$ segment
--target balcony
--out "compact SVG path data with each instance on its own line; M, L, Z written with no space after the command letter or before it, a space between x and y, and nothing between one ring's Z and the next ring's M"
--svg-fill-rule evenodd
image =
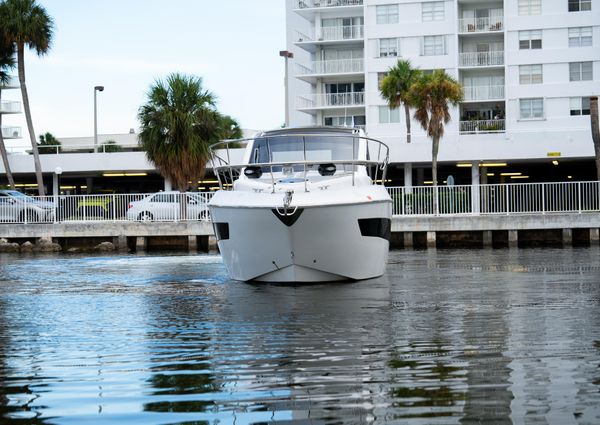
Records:
M483 85L479 86L463 86L464 94L464 101L476 101L495 100L504 99L504 85Z
M1 129L2 135L4 139L17 139L22 138L22 134L21 129L20 127L2 127Z
M10 114L21 113L21 103L17 101L0 101L0 113L3 114Z
M480 120L460 121L460 134L474 134L497 133L501 133L505 131L505 119L494 119L492 120Z
M300 64L296 64L296 75L300 78L311 76L339 74L360 74L364 72L364 58L359 58L357 59L327 60L323 61L313 61L310 66L305 66Z
M464 34L487 32L494 32L503 31L504 27L503 16L496 16L498 17L470 18L463 18L458 20L459 29L459 33Z
M347 93L310 94L297 97L296 104L296 108L300 110L311 109L334 108L360 107L365 105L364 92L351 92Z
M318 8L333 7L356 6L363 6L363 0L296 0L296 9Z
M0 84L0 89L13 89L21 87L17 76L10 76L7 82L3 84Z
M464 67L487 67L500 66L504 65L504 51L489 51L487 52L467 52L459 53L459 66Z
M295 31L295 43L299 44L304 49L311 52L315 52L318 44L327 44L333 42L337 44L346 44L362 40L364 39L364 25L352 25L349 26L322 27L320 31Z

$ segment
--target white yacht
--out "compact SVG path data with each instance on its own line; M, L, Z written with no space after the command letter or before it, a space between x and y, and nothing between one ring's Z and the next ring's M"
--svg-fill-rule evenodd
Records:
M222 258L232 278L245 281L253 280L271 282L313 282L368 279L382 275L385 269L389 246L392 201L384 185L388 156L388 147L379 141L365 137L362 130L336 127L305 127L282 129L261 133L251 139L222 142L212 147L213 168L221 186L209 203L210 213ZM243 163L231 164L230 148L247 142Z

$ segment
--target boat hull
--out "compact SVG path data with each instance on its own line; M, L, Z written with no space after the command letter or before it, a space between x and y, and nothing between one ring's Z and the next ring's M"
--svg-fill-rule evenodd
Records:
M220 251L227 269L233 279L245 281L253 280L271 282L315 282L368 279L384 274L389 247L389 238L391 211L391 200L385 200L316 206L295 207L285 213L281 208L210 205L210 208Z

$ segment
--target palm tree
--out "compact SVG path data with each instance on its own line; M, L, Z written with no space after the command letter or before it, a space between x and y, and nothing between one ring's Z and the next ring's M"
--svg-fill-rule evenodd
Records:
M410 107L413 106L409 97L409 91L412 85L420 78L421 72L418 68L413 68L409 60L398 60L395 66L389 69L387 74L382 81L379 89L382 96L388 103L390 109L397 109L404 103L406 125L407 129L407 143L411 143L411 128Z
M233 118L227 115L222 115L220 127L221 127L221 133L219 136L220 139L226 140L239 139L243 137L243 132L238 122Z
M443 70L436 70L431 74L426 74L421 76L413 85L410 89L409 97L416 110L414 116L432 140L432 175L433 185L437 186L437 157L439 149L439 143L444 134L444 125L450 121L451 117L449 109L449 105L456 106L463 98L463 90L462 85Z
M599 120L598 99L597 95L590 97L590 111L592 139L593 141L595 152L595 160L597 172L597 178L600 182L600 129Z
M183 192L188 189L190 180L195 184L203 177L206 164L210 159L209 145L218 141L221 133L222 116L216 111L214 94L203 89L201 78L174 73L164 80L157 80L148 92L148 102L139 109L138 117L141 123L139 138L141 147L145 150L148 158L165 178L169 180L177 190Z
M44 196L45 192L41 167L32 120L26 83L25 74L24 54L25 46L34 51L40 56L46 54L50 48L54 26L53 21L44 8L37 4L35 0L4 0L0 5L0 20L3 32L8 41L15 45L17 52L17 64L21 91L32 149L39 195Z
M0 32L0 101L1 99L2 90L1 86L8 83L10 77L9 72L15 66L13 45L5 42ZM2 115L0 112L0 153L9 185L12 189L16 188L13 176L11 171L3 136L1 129L2 127Z

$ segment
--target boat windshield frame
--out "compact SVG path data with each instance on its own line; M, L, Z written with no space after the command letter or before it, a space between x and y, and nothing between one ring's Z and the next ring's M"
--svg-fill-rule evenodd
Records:
M291 131L287 133L283 130L279 131L262 133L250 138L224 140L210 146L211 162L221 190L231 190L234 182L243 173L245 168L251 167L260 168L270 174L273 192L277 178L274 174L281 171L284 167L292 167L293 171L303 172L305 189L307 191L307 173L316 166L327 165L342 166L345 173L350 166L353 187L355 183L355 176L360 169L365 170L364 174L369 176L372 184L384 184L389 160L389 147L381 141L351 132L346 132L306 131ZM301 152L301 158L297 160L259 162L253 161L252 155L246 147L245 163L231 164L231 149L239 148L241 144L249 144L261 139L266 139L269 160L273 158L273 152L270 146L269 139L278 139L286 137L302 139L302 149L295 152ZM352 159L336 159L318 160L307 157L307 140L311 138L328 139L328 141L339 139L346 144L350 138L352 146ZM225 157L221 156L224 150Z

